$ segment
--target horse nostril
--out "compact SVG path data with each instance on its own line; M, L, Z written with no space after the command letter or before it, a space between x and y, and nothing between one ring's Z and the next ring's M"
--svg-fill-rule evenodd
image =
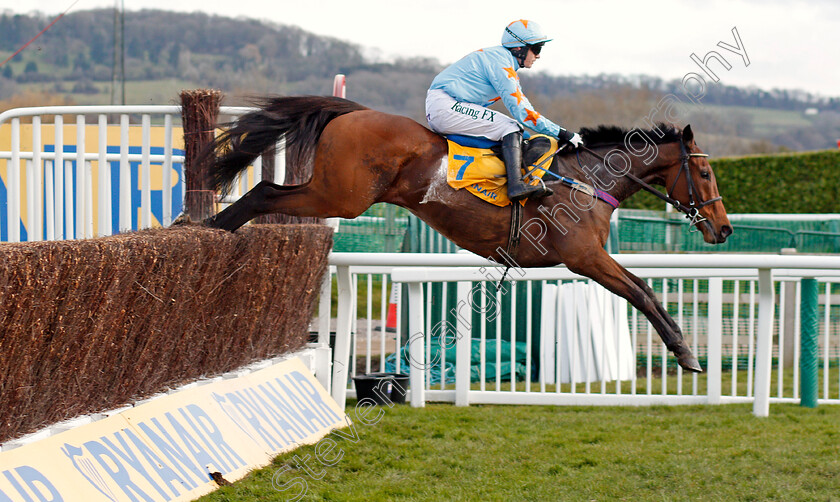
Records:
M733 232L732 228L728 225L725 225L721 227L721 237L726 238L732 234Z

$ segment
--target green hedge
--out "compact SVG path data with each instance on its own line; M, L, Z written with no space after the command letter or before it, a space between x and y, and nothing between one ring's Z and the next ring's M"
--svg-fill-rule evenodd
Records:
M711 163L728 213L840 213L840 150L823 151L713 159ZM638 193L622 204L621 208L663 210L664 203L649 193Z

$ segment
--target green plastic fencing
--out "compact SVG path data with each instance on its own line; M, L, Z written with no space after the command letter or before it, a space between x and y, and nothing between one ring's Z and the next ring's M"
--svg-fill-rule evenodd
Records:
M680 213L667 213L659 211L631 210L620 210L618 214L618 233L619 251L624 252L778 252L785 248L794 248L801 253L840 253L840 215L828 214L820 219L802 219L797 215L773 215L773 220L761 215L729 215L734 232L724 244L707 244L699 231L689 229L688 222Z
M786 248L794 248L801 253L840 253L840 214L827 214L804 219L801 215L776 214L772 215L738 214L729 215L734 232L724 244L707 244L699 231L689 228L688 221L682 214L648 210L619 209L611 222L610 237L607 247L608 252L778 252ZM376 204L358 218L350 220L342 219L335 237L334 250L338 252L414 252L453 253L461 249L405 209L388 204Z
M436 253L454 253L461 249L451 241L439 233L427 224L414 215L409 215L407 219L407 227L404 251L409 252Z
M729 215L734 232L724 244L707 244L699 231L689 228L688 221L681 213L667 213L663 211L633 210L619 210L611 224L610 237L607 247L608 252L766 252L777 253L786 248L794 248L801 253L840 253L840 215L828 214L819 219L801 219L799 215L773 215L773 219L768 219L763 215ZM405 250L411 252L454 253L460 249L412 214L407 219Z
M334 244L333 251L338 252L402 252L408 226L407 210L388 204L375 204L362 215L354 219L341 219L338 232L334 235Z
M798 215L775 215L769 220L766 215L729 215L734 231L725 244L707 244L699 231L689 228L687 219L679 213L667 213L663 211L633 210L619 210L611 223L610 237L607 247L608 252L766 252L777 253L786 248L794 248L801 253L840 253L840 214L827 214L820 218L803 219ZM355 220L341 220L339 231L336 233L334 250L338 252L412 252L453 253L461 249L415 216L400 208L386 204L377 204Z

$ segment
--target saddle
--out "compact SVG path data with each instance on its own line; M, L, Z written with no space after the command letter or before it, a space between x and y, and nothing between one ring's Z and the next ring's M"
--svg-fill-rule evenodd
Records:
M501 143L481 138L456 135L447 136L449 155L447 181L450 186L457 190L464 188L478 197L492 204L502 207L509 205L511 202L507 195L507 178L501 152ZM548 169L551 157L559 148L556 138L542 135L534 135L523 143L523 163L525 167L521 174L530 173L526 183L534 185L541 183L541 179ZM523 206L526 200L520 201Z

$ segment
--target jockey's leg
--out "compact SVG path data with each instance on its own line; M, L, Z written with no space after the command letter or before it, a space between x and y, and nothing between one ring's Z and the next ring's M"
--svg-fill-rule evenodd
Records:
M512 118L500 112L492 110L477 104L457 101L442 90L432 90L427 93L426 107L427 119L432 130L443 135L455 134L485 138L494 141L499 141L510 132L521 131L521 126Z
M522 181L522 176L521 172L522 164L522 132L516 131L505 135L502 139L502 144L503 158L507 174L508 196L512 201L516 201L531 197L542 197L550 195L554 192L542 184L536 186L527 184Z

